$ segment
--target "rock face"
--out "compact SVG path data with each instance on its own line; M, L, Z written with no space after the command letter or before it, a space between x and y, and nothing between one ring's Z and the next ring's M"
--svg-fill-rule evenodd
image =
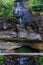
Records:
M9 19L8 17L0 17L0 39L2 41L3 39L4 41L8 41L8 42L0 42L0 53L2 52L3 54L5 52L7 53L10 52L11 53L16 51L13 49L18 48L22 46L25 45L25 43L24 42L27 41L26 43L26 45L30 43L28 41L43 41L43 15L40 15L38 12L36 15L33 15L31 10L24 6L24 3L21 2L15 2L15 5L14 5L15 7L14 7L14 11L13 13L15 17L15 19L12 20L12 19ZM14 42L9 42L9 41L14 41ZM34 47L37 46L35 45ZM16 42L18 42L18 44ZM41 48L42 48L42 45ZM18 41L20 41L18 42ZM21 42L19 43L19 42ZM31 44L31 45L33 45ZM27 43L28 42L28 43ZM38 46L37 47L38 47Z
M43 33L43 15L37 14L33 16L36 18L34 18L37 25L39 29L40 33Z
M10 30L8 29L12 30L10 29L15 28L14 18L13 20L7 17L0 17L0 30Z
M16 9L14 10L14 15L15 15L17 21L16 22L18 26L17 26L17 30L18 30L18 37L20 37L23 38L24 36L27 39L27 38L32 40L32 39L35 40L35 39L41 39L42 40L41 35L40 35L41 31L43 31L42 29L43 29L43 20L42 19L43 17L42 16L40 16L40 14L37 13L36 15L33 15L30 9L26 8L23 4L22 2L15 2L15 7L14 8ZM29 32L31 32L30 34ZM30 30L30 29L32 29ZM32 33L32 32L34 32ZM27 37L27 36L29 36ZM31 27L31 28L30 27ZM29 28L30 28L30 29ZM40 33L39 32L40 32ZM39 34L38 34L39 33Z
M24 6L23 2L16 2L14 3L14 12L13 13L16 18L16 20L13 21L8 18L8 17L0 17L0 39L6 39L6 40L15 40L15 37L17 41L19 39L20 40L20 39L26 39L26 40L42 40L43 37L43 15L41 15L37 13L36 15L34 15L32 14L32 11ZM40 34L41 32L42 34ZM14 22L14 21L16 21ZM15 23L16 22L16 23Z

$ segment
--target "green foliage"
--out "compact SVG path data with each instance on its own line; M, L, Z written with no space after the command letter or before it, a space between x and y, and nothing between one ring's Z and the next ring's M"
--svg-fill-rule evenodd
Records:
M38 12L43 12L43 0L28 0L28 7L29 7L33 10L31 11Z
M13 9L13 4L14 0L0 0L0 16L9 16L10 17L14 15L12 15Z
M39 58L40 65L43 65L43 56Z
M4 56L0 56L0 61L1 63L4 59Z
M30 7L35 6L43 5L43 0L29 0L29 6L32 6Z

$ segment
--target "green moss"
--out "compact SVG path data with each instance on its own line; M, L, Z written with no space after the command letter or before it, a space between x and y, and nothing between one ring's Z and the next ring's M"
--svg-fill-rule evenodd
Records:
M21 47L14 50L16 51L14 52L19 53L25 53L23 52L27 53L32 51L28 48L22 47Z

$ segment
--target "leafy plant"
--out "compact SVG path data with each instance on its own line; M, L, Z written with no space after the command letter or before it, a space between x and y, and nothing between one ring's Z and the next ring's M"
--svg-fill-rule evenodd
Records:
M4 59L4 56L0 56L0 61L1 63Z
M29 6L36 6L43 5L43 0L28 0L29 4Z
M42 55L39 59L40 65L43 65L43 57Z
M13 13L13 4L14 0L0 0L0 16L9 16L9 17L13 16L12 11Z
M42 12L43 12L43 0L28 0L28 5L33 11Z

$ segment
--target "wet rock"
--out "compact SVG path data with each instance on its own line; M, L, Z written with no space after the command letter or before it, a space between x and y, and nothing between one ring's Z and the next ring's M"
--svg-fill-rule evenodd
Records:
M32 40L42 40L41 35L40 34L28 32L27 39Z

